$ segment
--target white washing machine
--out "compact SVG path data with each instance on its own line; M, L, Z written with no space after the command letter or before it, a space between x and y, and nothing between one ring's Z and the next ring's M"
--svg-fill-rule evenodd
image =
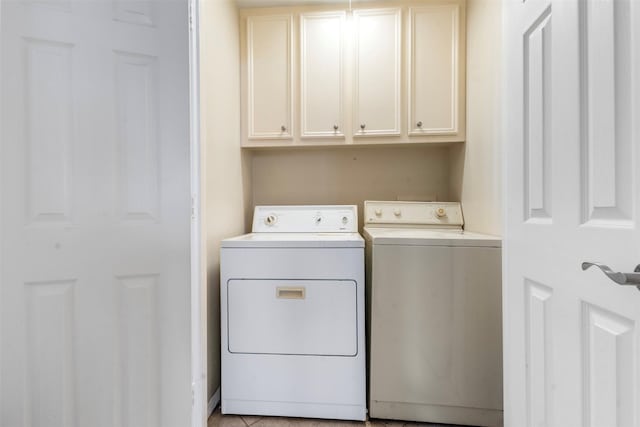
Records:
M501 240L496 237L463 231L463 218L460 203L418 202L376 202L366 201L364 210L367 265L367 286L370 359L369 416L377 418L482 426L502 426L501 259Z
M364 241L357 231L357 206L260 206L255 208L252 233L222 241L221 250L221 410L224 414L259 415L364 420L366 415L365 305L364 296Z

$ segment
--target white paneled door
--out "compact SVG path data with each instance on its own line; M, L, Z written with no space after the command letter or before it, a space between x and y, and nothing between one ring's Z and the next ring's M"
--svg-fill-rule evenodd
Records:
M131 427L188 426L191 418L189 231L189 152L188 19L186 1L55 0L9 1L1 3L1 123L0 206L0 425L4 427Z
M582 271L581 264L586 261L606 263L613 271L632 272L640 260L640 3L632 0L506 0L505 23L507 79L506 102L507 221L506 226L504 298L505 392L505 421L508 426L608 427L640 425L640 291L634 286L618 285L595 267Z

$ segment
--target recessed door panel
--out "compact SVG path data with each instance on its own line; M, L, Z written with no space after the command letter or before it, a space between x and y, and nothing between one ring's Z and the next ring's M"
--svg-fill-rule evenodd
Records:
M632 149L634 142L632 135L632 100L630 88L632 68L631 59L631 1L589 0L580 3L580 26L581 60L580 77L582 93L581 114L581 154L583 211L582 218L583 222L601 226L631 226L632 210L635 194L633 187Z
M277 15L275 16L253 16L247 18L247 53L248 103L248 137L257 139L272 138L290 138L292 134L291 126L293 121L292 114L292 19L291 15Z
M409 87L409 120L408 127L410 135L443 134L454 134L458 132L459 54L459 33L460 7L455 4L437 5L409 9L410 29L410 49L409 53L410 62Z
M587 303L583 303L582 311L583 355L583 368L584 400L583 417L585 424L593 427L606 425L631 426L635 424L634 402L636 402L633 376L634 364L637 359L634 345L635 325L633 321Z
M380 9L376 10L362 10L354 11L354 101L354 136L400 135L400 86L401 44L400 24L401 20L400 9Z
M344 12L330 12L326 13L302 14L300 20L300 29L301 51L300 59L301 75L301 121L303 137L336 137L344 136L343 124L344 62L344 26L345 16Z
M541 223L549 223L551 219L551 182L551 126L552 122L550 97L551 93L551 39L552 35L551 18L551 9L547 8L543 13L524 34L523 41L524 65L524 118L524 124L523 128L525 184L524 194L525 220Z

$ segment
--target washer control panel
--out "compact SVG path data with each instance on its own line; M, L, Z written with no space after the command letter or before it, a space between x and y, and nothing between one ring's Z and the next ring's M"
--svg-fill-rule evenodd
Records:
M460 202L419 202L397 201L364 201L364 219L365 225L372 224L382 225L387 224L391 226L400 225L416 225L451 226L460 227L464 224Z
M346 232L350 233L357 232L358 223L357 218L357 205L332 205L326 206L303 205L299 206L255 206L252 232L296 232L300 233L309 232L322 232L326 233L337 232Z

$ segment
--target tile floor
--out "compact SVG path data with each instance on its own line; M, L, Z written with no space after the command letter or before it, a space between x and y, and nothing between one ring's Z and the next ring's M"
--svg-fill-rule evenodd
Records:
M273 417L221 415L219 406L208 420L208 427L347 427L351 426L374 427L456 427L451 425L383 420L371 420L364 422L310 419Z

